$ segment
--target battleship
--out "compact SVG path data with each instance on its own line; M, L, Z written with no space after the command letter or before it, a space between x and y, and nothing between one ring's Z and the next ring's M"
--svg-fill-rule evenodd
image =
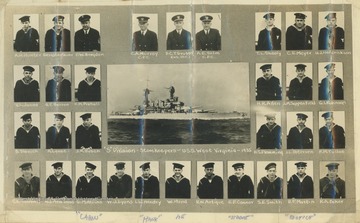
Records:
M202 119L244 119L248 118L247 112L231 111L233 112L218 112L213 109L204 109L200 106L187 106L184 102L180 101L178 96L175 95L175 86L171 86L165 89L169 89L169 97L162 100L161 99L151 100L150 95L152 91L148 87L142 91L144 91L144 100L142 105L136 105L127 112L113 111L109 114L108 118L111 119L177 119L181 120Z

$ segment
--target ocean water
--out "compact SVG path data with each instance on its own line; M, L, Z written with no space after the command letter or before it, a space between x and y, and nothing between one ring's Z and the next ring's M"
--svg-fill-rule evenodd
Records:
M118 145L165 144L241 144L250 143L250 119L233 119L211 120L179 120L157 119L108 119L108 145Z

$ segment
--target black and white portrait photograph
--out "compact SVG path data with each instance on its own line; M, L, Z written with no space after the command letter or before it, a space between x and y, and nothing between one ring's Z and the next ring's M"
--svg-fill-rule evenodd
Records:
M319 165L320 165L320 183L319 181L320 186L319 191L320 189L320 198L325 199L345 199L346 197L346 186L345 171L346 167L344 161L321 161Z
M286 28L287 26L286 35L286 50L312 50L313 42L312 16L312 13L309 11L299 11L297 12L286 12Z
M46 32L45 35L45 52L69 52L71 49L71 44L70 23L71 25L70 18L70 14L45 14L44 17L45 19L44 24Z
M13 47L16 52L38 52L40 44L43 40L39 35L39 14L13 14L13 27L14 43Z
M108 161L107 164L107 198L130 198L132 197L134 188L133 187L134 183L133 178L133 171L132 162L130 161Z
M313 133L313 113L308 111L299 111L297 112L287 112L287 118L286 116L287 126L287 149L313 149L314 140Z
M214 64L193 64L192 69L193 75L189 75L188 64L136 65L109 65L107 69L107 85L108 91L107 95L108 111L108 144L237 144L250 143L249 95L248 72L248 65L240 63ZM221 75L226 73L226 79Z
M75 137L76 142L75 143L76 149L101 149L101 113L99 112L75 112L75 124L76 128Z
M287 199L310 199L314 198L314 183L313 178L314 174L313 173L314 169L313 165L313 161L288 161L287 164Z
M166 13L166 34L167 32L166 41L166 50L191 50L193 46L193 36L192 32L193 30L192 23L193 21L191 11L185 12L170 12Z
M76 198L101 198L102 196L102 179L101 175L102 171L101 165L101 161L76 161Z
M191 161L166 161L165 164L165 174L166 178L165 185L165 198L172 199L170 198L177 199L190 199L191 197Z
M15 182L14 193L15 191L15 198L36 198L40 197L40 177L39 179L40 173L39 162L37 161L24 162L16 161L18 162L14 162Z
M254 198L254 161L228 161L227 164L228 186L227 195L229 199L250 199Z
M318 49L321 50L337 50L337 49L341 50L345 49L345 35L344 26L345 24L344 11L323 11L319 13L319 24Z
M196 13L195 16L195 49L199 51L221 51L221 13L209 13L205 12L203 13Z
M70 149L72 148L71 139L71 112L48 112L45 114L46 122L46 148L49 149Z
M255 49L258 51L264 51L281 50L282 36L282 32L281 23L282 19L281 16L281 12L256 12L255 15Z
M49 198L72 198L73 183L72 176L72 166L71 161L46 161L46 177L47 175L46 184L46 197Z
M72 98L71 91L72 75L71 66L69 65L49 65L45 66L45 79L46 85L45 89L46 95L46 101L49 102L70 102Z
M15 133L14 131L15 147L17 149L39 149L40 147L40 113L38 112L15 112L14 115L14 127Z
M319 111L319 145L320 149L344 149L346 145L345 126L345 111Z
M14 68L14 74L13 72L14 80L14 102L39 102L40 100L40 87L39 80L40 76L39 71L39 65L15 65Z
M158 51L159 46L158 39L158 14L132 14L132 31L133 35L132 40L132 51Z
M282 199L283 197L283 163L280 161L260 161L258 162L257 163L257 199Z
M197 198L202 199L224 199L224 183L223 179L224 173L223 161L197 161Z
M74 77L75 89L75 97L76 101L83 102L91 102L89 101L96 102L101 101L101 71L99 63L94 65L75 65L75 73Z
M135 183L134 187L135 191L135 198L138 199L156 199L160 198L160 188L164 186L160 186L159 179L159 162L157 161L135 161Z
M319 100L344 100L344 81L343 67L343 63L341 62L320 62L318 65L318 69L319 91Z
M100 51L101 49L100 20L100 14L88 13L84 14L74 14L74 28L75 32L74 39L74 45L75 51Z
M280 112L276 112L269 110L270 111L257 112L256 115L256 148L259 149L281 149L282 147L282 135L281 118L281 114Z
M255 69L256 81L255 85L256 93L256 100L258 101L269 100L282 100L282 74L281 63L256 63Z
M286 63L286 96L287 100L313 100L313 68L312 63Z

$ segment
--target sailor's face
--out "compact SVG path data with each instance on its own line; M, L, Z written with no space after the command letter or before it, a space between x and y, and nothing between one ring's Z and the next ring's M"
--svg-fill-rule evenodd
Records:
M94 170L92 168L88 167L86 167L85 170L85 174L88 176L93 176L94 172Z
M335 26L337 22L336 18L329 18L331 19L327 19L327 26L331 28Z
M203 29L205 30L209 30L211 27L212 23L209 21L206 21L202 22Z
M243 175L244 171L244 169L242 168L236 168L235 170L235 174L234 172L235 176L239 177Z
M271 168L267 170L267 174L269 178L275 178L276 174L276 168L274 167L272 168Z
M301 78L305 76L305 69L296 69L297 76Z
M27 120L23 120L23 123L25 127L27 127L31 126L32 120L33 119L25 119Z
M90 29L90 21L86 21L82 23L81 23L83 30L87 30Z
M25 178L26 177L30 177L32 174L32 169L30 166L29 168L23 169L21 171Z
M338 169L330 169L332 170L328 170L328 173L329 177L334 178L336 177L338 173Z
M149 24L147 23L149 22L139 22L139 26L141 30L142 31L148 30L147 29Z
M270 69L266 69L262 70L264 78L268 79L269 78L272 76L272 69L268 68Z
M25 81L26 80L31 80L32 78L33 72L28 71L24 71L23 73Z
M181 175L183 170L179 168L174 168L173 171L175 176L180 176Z
M59 168L54 168L54 175L56 176L60 176L63 170L63 168L61 167L57 167Z
M122 169L116 169L116 174L119 176L123 176L124 174L125 168L120 168Z
M88 119L83 120L83 124L84 126L89 127L92 123L92 119L90 118L86 118Z
M306 120L301 118L297 118L298 125L301 126L305 126Z
M150 172L151 172L150 168L146 168L148 169L143 170L143 177L147 178L148 177L150 176Z
M328 75L332 77L333 75L334 77L335 70L336 69L332 67L326 70L326 71Z
M57 127L61 127L63 124L64 120L59 118L55 118L54 120L56 128Z
M62 20L56 20L58 21L54 21L54 23L55 29L59 30L63 28L64 24L64 21Z
M94 73L90 73L86 72L86 76L87 80L92 81L96 78L94 77L95 75L95 71Z
M303 176L304 175L306 171L306 167L297 167L297 171L298 175Z
M304 19L296 18L295 21L295 26L299 28L302 28L305 24L305 20Z
M274 24L275 19L273 18L267 18L269 19L265 19L266 25L269 26L273 26Z
M23 29L26 30L30 27L30 22L29 21L25 21L23 22L22 23Z
M267 124L270 125L274 125L276 120L276 118L267 118L266 121L267 119Z
M181 30L183 26L184 22L180 20L179 21L175 21L174 24L176 28L176 30Z
M331 117L327 117L329 118L325 118L325 122L327 126L329 126L333 124L333 118Z
M63 73L61 72L55 72L54 70L54 78L59 81L63 78Z
M206 177L207 176L209 176L213 175L214 169L215 168L206 168L204 169Z

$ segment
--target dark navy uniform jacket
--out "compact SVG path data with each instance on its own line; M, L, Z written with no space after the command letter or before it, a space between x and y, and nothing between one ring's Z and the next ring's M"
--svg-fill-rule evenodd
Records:
M191 49L192 47L191 37L191 33L186 30L182 29L180 36L177 31L178 30L175 30L169 33L167 39L167 50L184 50Z
M206 35L204 30L199 31L196 35L196 50L213 51L217 51L221 50L221 37L219 31L216 29L210 29L209 33L210 34Z
M146 31L145 35L142 35L140 30L133 34L133 51L158 51L158 42L157 35L155 32L148 30Z
M75 34L75 51L100 51L101 48L100 43L100 35L98 31L96 29L90 28L88 31L88 33L86 35L83 29L78 30Z

